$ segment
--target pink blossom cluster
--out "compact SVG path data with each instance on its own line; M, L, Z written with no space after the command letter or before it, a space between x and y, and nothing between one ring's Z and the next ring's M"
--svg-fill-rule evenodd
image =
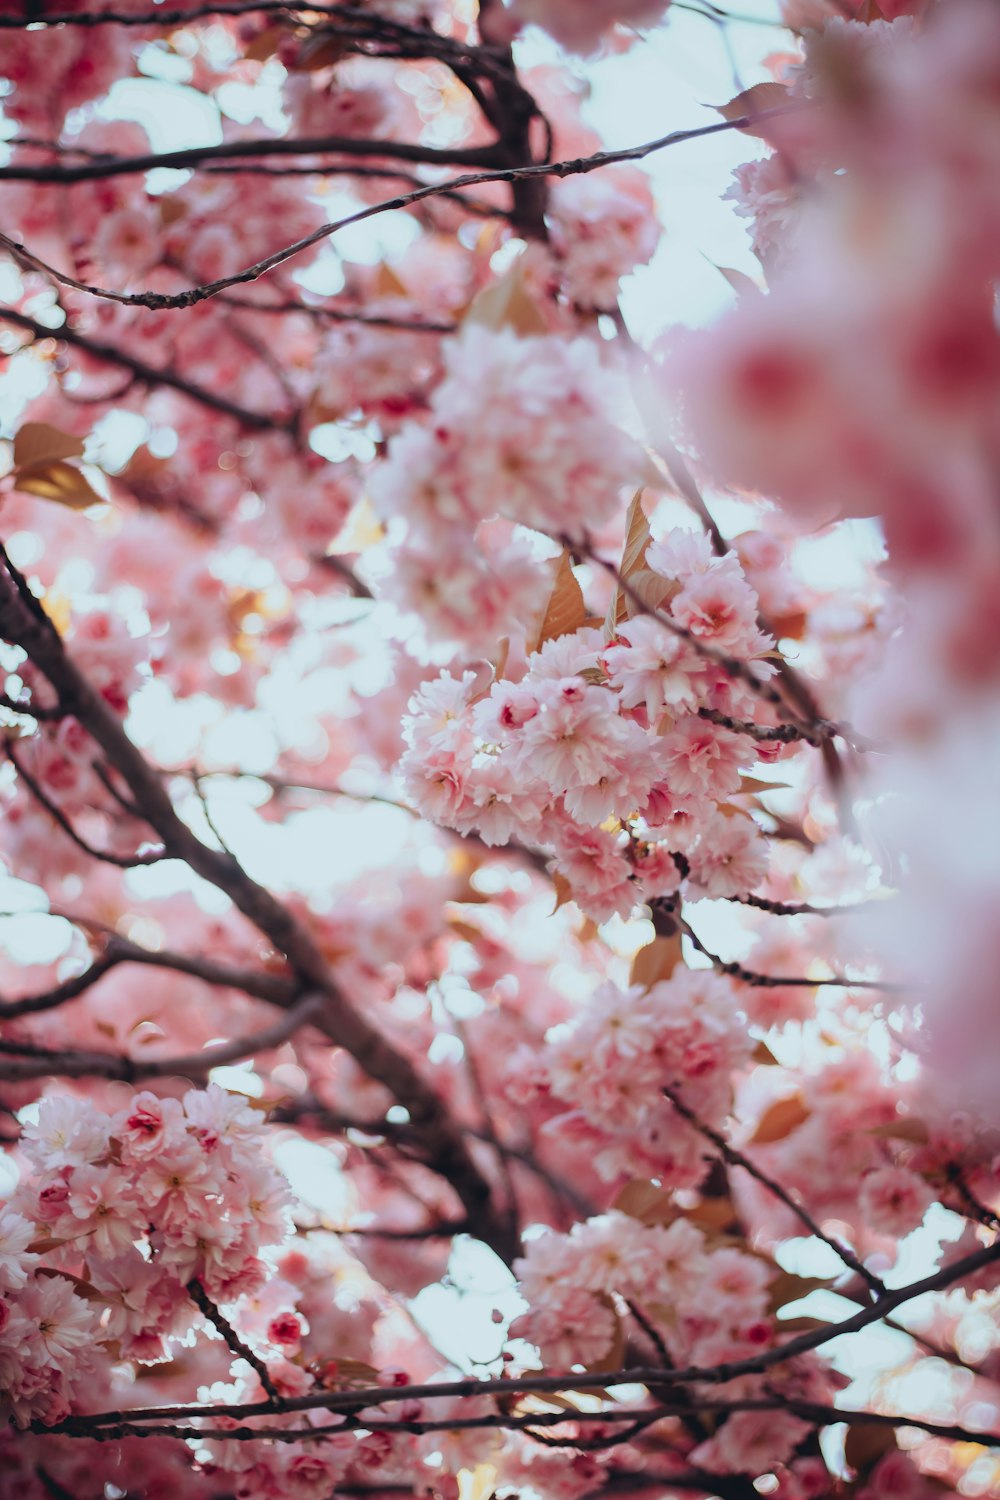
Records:
M543 643L518 681L499 680L484 694L475 673L444 674L414 695L405 732L410 747L400 765L407 793L425 816L496 846L513 839L549 849L579 904L598 921L630 909L636 900L672 895L686 875L690 892L714 897L743 894L765 878L768 854L752 819L720 805L740 788L741 766L752 758L741 735L698 716L704 706L752 717L763 707L750 688L735 682L718 658L754 662L771 645L757 625L757 600L734 553L715 559L703 537L677 529L648 548L648 572L665 612L662 619L639 614L617 626L609 638L591 626ZM761 681L770 665L759 663Z
M188 1091L181 1100L140 1091L113 1115L64 1093L42 1099L35 1122L25 1125L20 1142L28 1168L0 1216L0 1389L5 1410L20 1426L35 1418L52 1423L87 1401L96 1377L106 1378L111 1357L144 1364L165 1358L166 1340L186 1333L199 1315L185 1288L197 1281L211 1299L229 1304L259 1289L268 1272L259 1252L284 1240L288 1230L288 1191L283 1179L262 1153L261 1118L239 1098L214 1085Z
M426 422L408 424L390 441L388 460L374 473L370 495L387 532L389 570L378 591L400 610L417 615L430 637L471 641L493 650L506 620L528 616L545 576L537 554L507 527L482 525L496 517L519 526L578 535L611 519L625 485L635 485L641 472L642 452L610 414L621 401L619 373L603 368L597 346L587 338L526 337L469 323L444 351L445 378L434 389Z
M511 1333L536 1345L545 1361L560 1368L595 1365L612 1347L619 1307L632 1301L663 1327L664 1337L673 1339L672 1356L683 1363L711 1363L771 1343L767 1290L775 1269L765 1261L735 1249L712 1249L703 1231L681 1215L668 1224L646 1224L616 1210L576 1224L568 1234L546 1232L527 1242L524 1257L515 1264L520 1290L530 1309L512 1325Z
M557 1111L545 1122L544 1133L572 1142L587 1143L599 1175L614 1182L621 1174L654 1176L673 1188L695 1187L705 1175L704 1140L679 1117L662 1092L665 1084L676 1087L703 1122L722 1127L733 1104L733 1075L748 1065L753 1048L734 983L709 971L680 969L668 980L649 987L602 985L571 1023L554 1027L529 1077ZM514 1054L512 1087L517 1088L518 1054Z
M905 1088L879 1065L871 1053L855 1047L799 1074L797 1094L785 1093L794 1077L790 1070L784 1071L777 1097L760 1084L742 1089L740 1110L754 1123L747 1133L751 1142L764 1121L765 1141L753 1146L753 1153L776 1179L789 1187L820 1221L835 1220L851 1227L852 1238L860 1245L882 1250L917 1230L938 1194L942 1177L958 1171L989 1199L996 1191L995 1161L972 1116L951 1109L928 1078ZM756 1220L771 1239L795 1231L795 1218L765 1192L745 1183L741 1188ZM767 1121L788 1114L774 1141L767 1143ZM900 1102L904 1102L908 1113L900 1114Z
M655 397L705 495L680 486L711 532L674 529L680 497L647 519L627 503L657 467L633 438L610 321L621 278L655 254L658 227L648 179L625 166L535 183L550 237L519 250L525 203L503 183L421 202L385 263L356 263L334 245L181 312L118 305L12 267L16 321L3 330L33 391L27 416L88 439L114 502L94 521L4 485L2 530L82 671L200 836L209 811L270 881L287 926L256 923L171 865L154 881L87 854L87 844L125 864L154 837L91 735L8 643L2 686L40 716L9 712L2 861L36 891L47 959L24 963L13 928L0 928L0 1107L26 1122L10 1161L24 1169L0 1220L0 1491L33 1500L92 1490L283 1500L402 1490L456 1500L479 1488L563 1500L650 1487L823 1500L838 1486L793 1399L832 1404L846 1381L809 1353L743 1379L690 1385L698 1423L567 1424L551 1444L495 1426L516 1408L491 1396L409 1398L340 1424L321 1407L242 1417L242 1404L435 1379L443 1360L414 1326L406 1301L447 1276L456 1235L483 1234L513 1262L526 1312L483 1353L497 1371L535 1364L571 1376L632 1361L712 1367L781 1350L793 1330L778 1313L804 1293L780 1247L819 1228L847 1299L860 1287L851 1256L895 1284L914 1257L946 1267L989 1242L1000 1201L993 1078L998 860L986 813L995 801L1000 570L997 518L998 19L986 3L943 5L784 0L792 37L754 128L772 154L738 168L732 199L750 225L769 291L731 276L738 304L712 331L672 335ZM12 30L5 112L35 144L10 143L13 169L93 172L69 188L3 181L4 228L81 281L164 293L227 274L339 215L492 149L506 63L494 44L481 79L488 110L458 81L480 40L472 6L384 0L334 19L364 31L384 13L386 57L342 56L325 18L201 18L171 34L169 63L221 118L225 142L259 134L227 105L280 94L291 134L341 137L352 149L272 171L269 125L246 175L204 161L180 183L86 165L151 149L142 128L104 115L107 91L164 41L155 28ZM335 1183L337 1231L324 1246L311 1199L289 1249L289 1193L264 1149L263 1114L219 1089L133 1093L113 1080L165 1062L197 1078L211 1042L241 1036L262 1103ZM977 1429L996 1404L992 1264L909 1315L945 1352L936 1377L955 1418ZM578 55L621 45L666 14L665 0L513 0L482 7L481 31L496 45L535 24ZM975 1488L964 1448L933 1437L847 1465L858 1500ZM524 152L557 160L601 149L581 115L585 71L512 73L535 99ZM190 1444L159 1436L97 1444L50 1430L63 1416L196 1400L234 1410L193 1424ZM377 1036L352 1052L310 1023L266 1041L303 955ZM643 902L658 934L625 981L618 923ZM778 697L822 749L782 749ZM305 869L330 846L364 866L343 878ZM806 584L810 553L851 572L844 586ZM710 1400L762 1397L790 1408L709 1414ZM780 755L789 785L758 774ZM900 1368L927 1374L916 1342Z
M614 310L622 278L651 259L661 238L647 175L633 168L623 167L608 172L564 179L553 187L551 211L553 245L568 298L581 307Z
M127 32L120 30L102 38L92 29L66 27L47 36L31 31L6 33L4 45L4 74L13 86L11 98L5 101L5 113L16 121L26 134L57 135L67 113L104 95L118 77L132 71L132 52Z

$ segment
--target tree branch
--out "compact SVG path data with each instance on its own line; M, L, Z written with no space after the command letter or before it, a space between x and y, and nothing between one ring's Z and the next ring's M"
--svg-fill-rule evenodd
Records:
M266 1365L244 1342L210 1297L196 1277L187 1284L187 1291L203 1316L220 1334L231 1352L248 1363L254 1370L273 1404L280 1408L283 1403L279 1392L274 1384Z
M103 951L86 970L43 992L0 1003L0 1022L54 1009L84 993L116 965L131 963L161 968L194 977L214 986L234 989L275 1005L287 1006L293 1003L299 990L294 981L261 971L227 967L205 957L164 950L146 949L116 934L108 941Z
M29 1044L0 1040L0 1054L14 1052L16 1056L0 1056L0 1081L9 1082L52 1076L71 1078L100 1077L132 1084L145 1079L178 1076L201 1078L217 1067L231 1064L273 1049L289 1039L305 1025L314 1021L322 1007L324 997L313 994L301 1000L278 1021L261 1032L214 1045L190 1054L159 1059L134 1059L125 1055L99 1052L75 1048L53 1049L34 1047Z
M124 782L149 825L162 839L165 856L183 860L193 871L229 896L235 906L286 956L304 988L324 994L325 1004L315 1023L407 1109L422 1138L431 1167L450 1183L482 1239L504 1258L514 1254L508 1227L493 1205L491 1187L472 1158L467 1145L436 1094L407 1057L399 1051L346 999L310 932L270 892L253 880L229 854L207 847L178 816L159 774L128 736L122 724L68 656L62 640L28 589L26 582L0 546L0 636L19 645L51 684L62 707L79 720Z
M790 1210L809 1233L827 1245L849 1269L856 1273L879 1298L886 1294L886 1287L883 1281L869 1269L850 1248L825 1233L810 1213L778 1182L738 1149L734 1148L720 1132L701 1120L680 1095L678 1084L663 1087L662 1092L679 1114L717 1148L722 1158L730 1165L739 1167L763 1186Z
M342 229L389 211L403 210L444 191L492 183L514 183L549 177L563 178L597 170L617 163L644 159L653 153L684 142L755 124L773 115L788 113L786 107L688 130L677 131L635 147L600 152L588 157L466 174L442 184L432 184L364 208L341 219L321 226L306 236L233 275L171 294L147 292L125 293L88 284L55 269L8 235L0 233L0 242L20 264L40 272L75 290L123 305L166 310L188 308L231 288L252 282ZM147 167L169 164L168 159L185 153L165 153L155 157L131 159L148 163ZM0 177L15 170L23 176L33 169L0 168ZM232 145L246 147L247 142L236 142ZM354 142L355 147L372 143Z
M38 780L28 772L14 751L12 742L8 739L2 748L19 776L36 800L81 851L99 861L124 869L129 869L158 863L168 857L163 849L126 856L96 848L80 835L67 815L49 796Z
M951 1288L1000 1259L1000 1240L906 1285L888 1289L884 1297L843 1320L806 1331L754 1355L708 1367L684 1367L670 1371L671 1383L720 1385L744 1376L757 1375L882 1321L892 1311L918 1297ZM283 1411L325 1410L347 1413L409 1400L468 1396L534 1394L598 1390L625 1384L655 1385L662 1380L663 1370L657 1366L636 1366L598 1373L542 1374L485 1380L474 1378L399 1387L373 1387L345 1392L314 1391L285 1401ZM215 1403L200 1405L167 1405L130 1411L112 1411L72 1416L41 1430L54 1434L93 1435L110 1425L136 1419L146 1422L199 1418L268 1416L273 1411L268 1403L249 1403L239 1407ZM843 1413L836 1420L847 1420Z

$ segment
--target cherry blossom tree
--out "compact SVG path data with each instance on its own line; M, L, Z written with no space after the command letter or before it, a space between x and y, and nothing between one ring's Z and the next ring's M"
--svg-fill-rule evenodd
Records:
M1000 1182L997 738L1000 733L1000 10L992 0L781 0L781 11L741 17L695 0L371 0L299 7L275 0L0 0L5 154L0 169L4 475L0 480L0 1114L0 1500L596 1499L603 1496L883 1500L1000 1493ZM648 169L719 133L744 149L726 198L748 229L756 271L723 268L730 305L711 325L650 332L621 288L660 274L661 210ZM680 11L730 57L733 27L760 26L762 69L694 127L610 149L587 110L587 82L609 56L666 56Z

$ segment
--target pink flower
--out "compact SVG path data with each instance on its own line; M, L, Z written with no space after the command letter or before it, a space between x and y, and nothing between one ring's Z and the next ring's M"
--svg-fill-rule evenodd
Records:
M57 1223L57 1231L69 1238L88 1236L87 1252L106 1257L113 1257L127 1251L141 1234L146 1220L146 1213L136 1201L128 1181L117 1166L96 1167L82 1166L74 1169L70 1181L68 1211Z
M753 1476L761 1474L789 1457L796 1446L810 1431L808 1423L785 1412L779 1410L766 1412L738 1412L728 1417L713 1438L697 1447L690 1456L693 1463L725 1473L743 1473Z
M142 207L120 209L104 218L94 238L94 251L101 264L116 272L138 275L147 271L158 262L162 254L162 247L157 220L145 203Z
M701 1283L702 1304L714 1315L734 1323L750 1322L757 1314L757 1310L762 1308L767 1287L774 1274L773 1268L764 1261L735 1249L718 1249L709 1256Z
M620 691L622 706L626 708L645 707L650 725L655 724L663 708L689 710L696 706L697 698L692 679L700 664L688 646L659 622L647 616L640 615L619 627L612 644L603 654L610 685Z
M185 1135L177 1144L165 1149L145 1163L142 1173L136 1183L136 1192L160 1227L180 1226L199 1216L207 1197L221 1185L212 1175L204 1153L197 1142Z
M517 757L520 763L542 778L554 792L569 785L590 784L599 780L614 736L617 719L613 702L600 688L586 686L579 678L566 678L550 686L540 704L540 712L527 722L517 742Z
M565 179L554 184L549 215L553 230L553 242L569 297L581 306L611 309L617 297L620 279L639 265L649 263L660 238L648 177L634 169L618 167L605 172Z
M213 1083L206 1088L189 1090L184 1096L183 1107L189 1128L206 1153L214 1153L219 1147L252 1146L261 1133L261 1122L259 1117L247 1104L241 1095L230 1093Z
M62 1371L71 1371L80 1357L80 1351L93 1344L97 1330L97 1317L91 1306L75 1293L69 1281L57 1275L35 1277L24 1289L18 1306L33 1321L37 1330L37 1350L45 1364Z
M690 869L690 893L696 899L703 897L714 899L746 894L755 891L766 878L769 858L768 845L751 819L737 814L729 816L717 813L703 823L696 846L688 854Z
M665 779L670 790L684 796L692 793L717 798L728 796L739 787L739 768L745 754L743 744L735 734L693 717L687 717L678 722L661 743L663 760L666 766Z
M670 614L696 638L732 655L749 655L757 648L757 600L753 590L746 581L734 556L730 554L707 571L688 579L670 601Z
M121 1143L124 1155L129 1159L139 1161L180 1142L185 1128L184 1110L179 1101L170 1098L162 1099L147 1091L136 1093L128 1108L115 1118L115 1134Z
M934 1195L927 1183L915 1173L904 1167L887 1166L878 1168L866 1174L861 1182L858 1202L863 1222L879 1233L902 1236L919 1226L927 1209L934 1200Z
M301 1341L303 1332L301 1321L293 1312L286 1311L278 1315L269 1322L267 1329L267 1337L270 1342L296 1351Z
M28 1247L36 1237L34 1227L28 1219L8 1208L1 1208L0 1213L0 1290L19 1291L26 1283L29 1272L34 1267L37 1258L28 1252Z
M525 1339L537 1345L546 1363L557 1369L568 1369L575 1365L592 1365L606 1354L611 1346L615 1330L615 1319L610 1307L587 1291L574 1286L564 1286L554 1290L544 1304L515 1320L511 1326L511 1337Z
M64 1095L56 1095L44 1099L39 1106L37 1122L26 1125L22 1134L22 1146L32 1160L48 1169L88 1164L99 1161L107 1152L111 1134L111 1121L89 1102Z

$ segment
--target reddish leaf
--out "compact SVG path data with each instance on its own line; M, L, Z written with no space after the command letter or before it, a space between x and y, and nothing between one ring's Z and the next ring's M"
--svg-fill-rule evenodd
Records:
M463 321L478 324L493 330L508 328L523 336L547 333L547 325L543 312L525 286L522 263L519 259L495 282L478 293L466 310Z
M898 1446L895 1431L892 1427L872 1424L854 1424L848 1430L845 1441L845 1458L852 1469L860 1476L867 1476L887 1454L896 1450Z
M556 563L552 588L537 632L528 644L528 651L536 651L547 640L574 633L583 625L587 613L581 588L573 572L571 558L568 550L564 549Z
M789 1135L811 1116L800 1093L774 1102L764 1113L751 1140L751 1144L764 1144L776 1142L785 1138Z
M70 464L60 461L51 461L20 469L14 475L14 485L18 491L49 500L75 510L88 509L91 505L104 503L103 497L94 490L82 472Z
M14 465L19 468L82 456L84 449L84 441L45 422L29 422L22 425L14 438L13 451Z
M655 984L670 978L678 964L683 964L682 945L682 935L679 927L674 934L668 937L656 937L636 953L632 962L629 983L649 989Z
M631 501L626 520L626 533L621 561L618 571L620 577L628 581L644 566L646 552L651 538L648 521L642 506L643 491L639 489ZM609 640L613 637L617 626L627 615L627 600L623 590L616 584L605 621L605 631Z
M788 104L789 99L787 86L769 81L757 84L737 95L726 104L714 107L727 121L735 121L744 118L751 122L757 117L770 111ZM745 133L767 139L765 129L752 123L739 127Z

